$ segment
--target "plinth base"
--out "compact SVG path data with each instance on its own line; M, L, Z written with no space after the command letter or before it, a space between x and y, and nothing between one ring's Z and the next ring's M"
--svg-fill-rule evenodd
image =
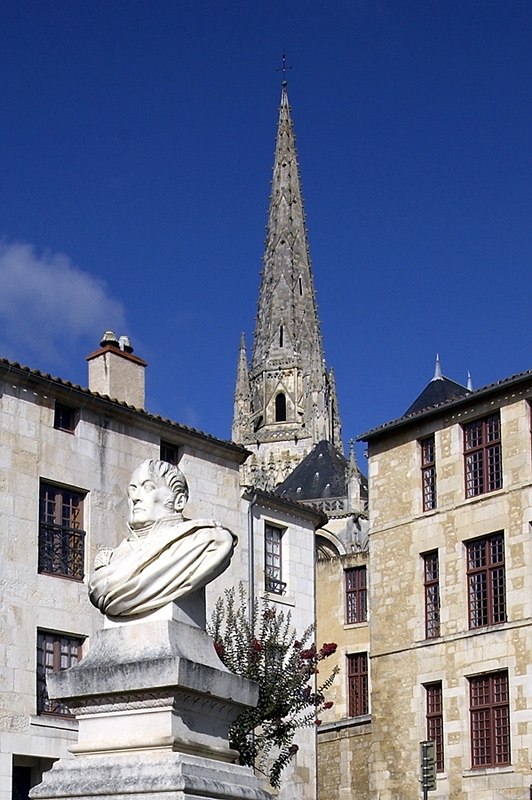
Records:
M204 605L200 594L144 618L121 624L112 623L95 635L88 655L77 666L48 676L49 697L63 700L75 714L79 724L79 742L70 748L75 758L60 759L44 777L42 783L31 790L32 800L273 800L250 768L237 765L238 753L229 747L228 728L243 710L256 705L259 685L230 672L217 657L212 640L201 627Z
M32 800L71 800L165 800L272 800L271 795L262 789L259 779L254 776L251 768L221 762L181 753L167 753L154 755L102 756L80 759L61 759L43 778L43 782L31 791Z

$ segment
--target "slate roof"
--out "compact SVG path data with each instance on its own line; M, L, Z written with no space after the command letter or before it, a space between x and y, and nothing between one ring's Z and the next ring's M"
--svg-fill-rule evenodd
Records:
M407 416L452 399L466 395L468 392L468 388L443 376L441 377L434 377L407 410L403 416Z
M507 390L532 381L532 369L523 372L482 387L476 390L468 391L463 395L443 400L429 407L416 411L410 411L401 417L371 429L357 437L357 441L368 441L386 433L390 430L399 428L408 424L417 422L420 418L439 413L443 410L460 406L475 400Z
M308 454L285 480L275 489L275 493L283 497L298 500L314 500L332 497L344 497L347 493L347 470L349 462L330 442L323 440Z

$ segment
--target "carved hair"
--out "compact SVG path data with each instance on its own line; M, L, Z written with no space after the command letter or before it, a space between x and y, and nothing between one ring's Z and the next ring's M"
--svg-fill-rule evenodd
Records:
M167 462L159 460L153 460L149 459L144 462L147 466L151 474L156 478L163 479L168 487L175 495L180 494L185 494L185 502L188 502L189 492L188 485L185 476L178 467Z

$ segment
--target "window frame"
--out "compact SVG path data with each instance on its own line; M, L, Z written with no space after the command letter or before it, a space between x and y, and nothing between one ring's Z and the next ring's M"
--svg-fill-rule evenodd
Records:
M503 767L511 764L511 742L508 670L468 677L469 685L471 769L482 769L492 767ZM484 690L480 684L484 684Z
M70 634L38 629L37 634L36 661L36 712L38 716L48 716L64 718L73 718L73 714L67 706L59 700L50 700L47 690L46 681L47 674L69 668L81 660L84 637L76 636ZM52 664L47 663L47 658L51 655ZM51 649L45 646L51 644ZM68 651L63 650L65 646Z
M422 554L423 564L424 590L425 632L425 639L439 638L441 634L440 603L439 557L438 549Z
M85 574L85 541L86 533L83 529L83 515L86 492L41 480L39 496L38 573L82 582ZM71 523L65 525L65 520Z
M488 626L502 624L507 621L506 586L506 577L504 535L503 530L465 542L467 563L467 584L469 629L473 630Z
M282 579L283 575L282 560L282 541L286 529L265 520L264 527L264 567L265 591L270 594L279 595L285 594L286 584Z
M443 694L441 681L435 681L424 685L425 695L426 737L428 741L434 741L436 746L436 772L444 772L444 742L443 719Z
M59 402L55 400L54 409L54 429L70 433L75 433L78 420L78 409Z
M347 654L347 676L348 690L347 694L348 702L348 717L351 718L361 716L365 716L369 714L369 686L368 655L366 651L357 653Z
M503 488L502 441L501 430L500 410L491 414L464 424L463 431L465 495L467 500L480 495L493 492Z
M346 624L355 624L367 622L368 617L367 590L367 570L366 565L348 568L344 569L345 605L345 616ZM354 577L353 585L350 585L350 577Z
M278 391L275 397L275 422L287 422L287 405L286 394L282 391Z
M423 508L424 512L437 509L436 467L435 450L435 436L432 434L419 440L421 455L421 465Z
M160 442L159 452L159 456L160 460L171 464L174 466L178 466L179 462L179 446L165 440L161 439ZM172 456L169 458L165 456Z

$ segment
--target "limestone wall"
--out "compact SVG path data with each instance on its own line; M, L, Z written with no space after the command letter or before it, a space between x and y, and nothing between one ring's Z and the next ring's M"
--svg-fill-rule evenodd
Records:
M459 796L468 800L485 800L486 796L518 799L528 795L532 749L532 666L532 594L530 590L532 499L532 472L529 404L525 397L509 393L493 401L473 402L459 413L428 418L416 427L411 425L370 445L370 579L372 747L370 762L370 797L382 800L406 800L419 794L419 742L426 738L426 683L442 681L445 765L432 798ZM472 769L470 746L469 677L507 669L510 690L511 766ZM506 574L507 623L469 630L466 541L504 531ZM469 499L465 495L462 423L493 412L500 408L504 488ZM441 637L426 640L423 553L437 549L439 557ZM423 512L419 439L432 433L436 436L437 510Z
M36 714L36 655L37 629L86 638L87 644L93 632L102 626L102 617L88 602L86 578L95 554L102 545L116 546L126 531L127 510L126 491L132 470L145 458L159 458L161 426L135 414L126 415L109 405L94 403L80 393L70 396L51 382L21 380L15 375L12 380L0 382L0 539L2 554L0 561L0 584L2 591L0 627L0 800L11 800L11 780L12 762L36 770L65 754L68 746L76 737L75 723L69 719ZM86 535L84 582L38 573L39 489L41 480L84 492L83 525ZM238 464L199 447L194 449L183 446L182 463L190 485L191 502L186 515L219 518L244 540L246 520L240 506ZM79 410L75 432L54 429L55 394L59 392L62 404L68 402Z
M316 562L316 586L318 633L318 643L335 642L338 646L336 653L321 663L319 677L321 682L330 675L334 667L338 667L339 671L331 688L327 693L327 699L333 702L332 708L321 713L322 724L318 729L318 800L332 800L336 798L368 798L368 762L371 740L371 717L349 718L347 659L348 654L369 653L370 647L369 618L365 622L346 624L346 613L345 570L354 567L368 567L368 552L353 552L345 555Z

